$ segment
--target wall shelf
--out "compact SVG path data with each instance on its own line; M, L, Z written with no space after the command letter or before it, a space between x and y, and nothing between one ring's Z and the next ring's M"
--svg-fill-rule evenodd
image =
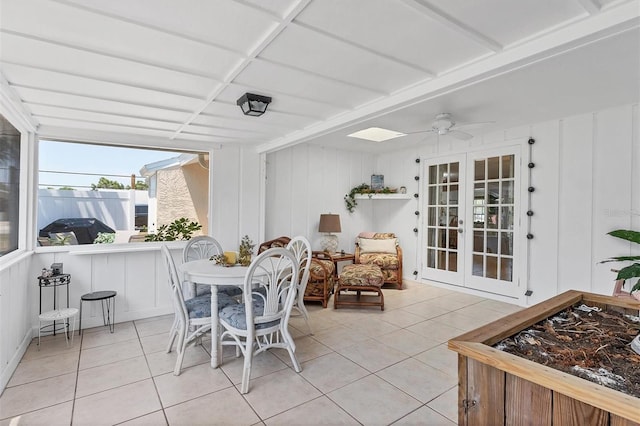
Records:
M366 199L379 200L385 199L388 200L405 200L413 198L410 194L404 194L392 193L390 194L356 194L354 198L360 200Z

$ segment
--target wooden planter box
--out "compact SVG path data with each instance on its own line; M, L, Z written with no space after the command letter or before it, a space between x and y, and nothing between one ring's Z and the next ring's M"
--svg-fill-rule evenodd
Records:
M494 344L578 302L603 308L615 306L633 315L638 315L640 304L630 299L617 298L576 291L569 291L548 300L450 340L447 346L458 353L459 384L458 389L458 425L469 425L537 424L548 425L640 425L640 399L563 372L493 348Z

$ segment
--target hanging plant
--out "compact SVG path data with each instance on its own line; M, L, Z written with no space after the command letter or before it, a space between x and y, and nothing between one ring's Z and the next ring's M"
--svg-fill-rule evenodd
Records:
M353 212L357 204L355 197L358 194L367 194L372 192L370 185L366 184L367 183L363 183L359 185L352 188L349 193L344 196L344 199L346 208L349 212Z
M344 196L344 199L346 208L349 212L353 212L357 204L355 196L359 194L367 194L371 198L375 194L388 194L397 193L397 189L393 188L385 187L381 189L373 190L370 185L363 183L359 185L352 188L349 193Z

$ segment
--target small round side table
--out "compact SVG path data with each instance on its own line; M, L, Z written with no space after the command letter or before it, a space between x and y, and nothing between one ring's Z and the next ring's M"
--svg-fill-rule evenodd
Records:
M103 320L104 325L109 327L110 332L113 333L115 325L115 298L117 294L116 291L107 290L105 291L98 291L82 295L80 301L79 336L82 332L82 307L84 301L101 301ZM113 307L111 302L113 299ZM106 316L105 313L105 306L106 308Z
M73 345L73 337L75 330L75 317L78 313L78 308L66 308L64 309L60 309L44 312L39 315L39 320L40 324L38 336L38 349L40 346L40 341L42 325L42 321L51 321L55 323L57 321L63 321L65 328L65 335L68 345L69 341L69 327L70 319L73 318L71 333L71 345Z

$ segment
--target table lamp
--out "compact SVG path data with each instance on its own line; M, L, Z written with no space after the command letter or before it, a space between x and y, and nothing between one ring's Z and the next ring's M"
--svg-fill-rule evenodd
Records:
M326 252L333 253L337 252L338 246L338 236L331 233L334 232L341 232L340 218L338 214L321 214L318 231L326 234L325 235L321 243L322 249Z

